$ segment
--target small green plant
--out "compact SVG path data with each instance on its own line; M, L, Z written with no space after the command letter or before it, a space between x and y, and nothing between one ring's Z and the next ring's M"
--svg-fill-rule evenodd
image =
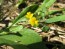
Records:
M42 38L41 35L40 37L38 33L31 29L27 28L23 25L19 25L18 23L23 22L25 22L25 26L26 25L30 24L32 27L36 27L34 26L38 27L38 26L41 21L45 23L51 23L65 20L65 15L57 16L55 16L51 18L46 19L46 16L48 16L53 13L57 11L50 11L48 10L53 4L56 0L44 0L41 5L35 4L31 4L29 7L29 5L22 10L19 15L19 16L16 17L16 19L9 23L13 23L11 25L7 25L9 26L4 28L5 29L0 30L0 44L11 45L13 47L15 48L13 49L30 49L29 45L38 43L42 42ZM17 7L22 3L27 0L19 0L18 4L16 4L16 8ZM46 31L49 30L49 27L45 26L44 28L43 26L43 31ZM44 43L40 45L44 46L40 49L44 48L42 49L47 49L47 47L45 47ZM1 4L1 0L0 2ZM32 47L34 47L33 45ZM44 29L45 27L45 30Z

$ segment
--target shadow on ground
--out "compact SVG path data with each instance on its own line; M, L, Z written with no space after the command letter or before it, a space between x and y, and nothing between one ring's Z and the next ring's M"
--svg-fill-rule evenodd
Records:
M49 42L51 41L47 42L49 41L43 41L41 42L28 45L28 48L31 49L65 49L65 44L61 44L63 43L57 41Z

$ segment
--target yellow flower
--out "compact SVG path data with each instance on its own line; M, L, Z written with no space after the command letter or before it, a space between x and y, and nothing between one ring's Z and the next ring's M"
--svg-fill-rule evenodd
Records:
M33 14L31 12L27 12L26 18L30 18L29 19L33 17Z
M35 21L36 26L38 26L38 20Z
M36 17L33 17L33 13L29 12L27 12L26 17L27 18L29 19L29 24L30 22L31 26L38 26L38 20L36 20Z
M35 17L31 17L33 18L30 18L29 22L31 25L32 26L36 25L37 27L38 23L38 19L37 21Z

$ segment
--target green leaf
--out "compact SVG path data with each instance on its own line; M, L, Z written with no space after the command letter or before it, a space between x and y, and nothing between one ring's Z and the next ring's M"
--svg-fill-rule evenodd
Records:
M13 26L9 29L11 32L15 32L15 33L22 30L23 28L23 26L21 25L16 25L18 26Z
M47 9L48 8L53 5L53 3L57 0L49 0L46 4Z
M47 32L49 29L49 27L45 25L42 27L42 31L45 32Z
M48 0L44 0L37 10L36 11L35 13L37 13L43 10L46 11L43 9L46 9L45 5L47 1Z
M0 36L0 38L3 38L11 41L16 42L20 44L27 45L39 42L43 41L42 40L42 39L39 35L39 34L34 31L30 29L22 29L22 31L18 32L22 35L21 36L13 35L6 35Z
M42 39L37 32L33 31L34 30L24 28L23 30L19 32L22 36L22 38L21 36L22 40L21 43L25 45L31 44L39 42L43 41L42 40Z
M7 40L3 38L0 37L0 44L6 44L13 45L18 44L12 41L8 40ZM13 42L13 43L12 44L12 42Z
M22 22L28 21L27 20L27 18L25 16L23 17L19 20L17 21Z
M0 38L2 38L15 42L19 42L21 40L20 36L14 35L2 35L4 36L0 36Z
M60 10L51 10L47 13L51 14L62 11Z
M10 32L2 31L4 30L0 31L0 35L5 35L9 33Z
M47 23L51 23L60 21L64 21L65 19L65 15L60 15L62 16L56 16L52 18L46 19L45 22Z
M46 3L50 0L44 0L37 10L36 10L35 14L37 14L42 17L43 19L45 15L45 13L47 10L46 6L45 8ZM39 13L40 14L38 14L38 13Z
M12 41L5 39L0 37L0 45L7 45L11 46L15 49L29 49L27 47L21 44L16 43Z
M3 0L0 0L0 6L3 2Z
M44 3L45 4L51 0L45 0L43 1Z
M41 12L39 11L45 12L47 9L48 8L52 5L53 5L53 3L57 0L44 0L37 10L35 11L37 12Z
M44 0L37 10L36 10L35 14L40 13L39 16L40 16L44 19L46 15L48 15L49 14L48 9L52 4L53 6L53 3L57 0Z

